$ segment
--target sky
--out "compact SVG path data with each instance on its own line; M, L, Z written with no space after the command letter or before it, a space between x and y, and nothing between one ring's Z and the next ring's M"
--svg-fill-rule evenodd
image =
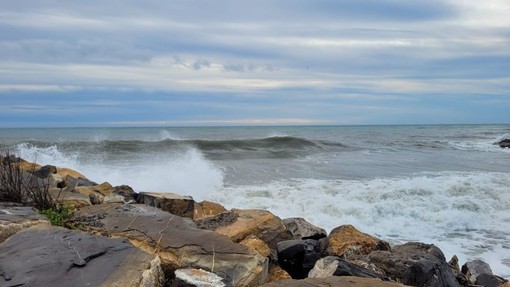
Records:
M120 0L98 1L6 0L0 2L0 127L157 126L262 125L455 124L510 124L510 0L335 0L267 0L251 1L225 0L205 1L183 0Z

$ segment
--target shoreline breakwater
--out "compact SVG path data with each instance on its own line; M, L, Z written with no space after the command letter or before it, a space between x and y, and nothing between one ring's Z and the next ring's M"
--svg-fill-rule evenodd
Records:
M70 211L63 221L64 227L49 226L47 218L27 205L0 201L0 286L291 286L509 286L508 280L492 273L489 263L479 260L461 262L454 256L447 261L442 250L432 244L413 242L395 245L363 232L351 225L340 225L329 232L300 218L279 218L267 210L243 209L227 209L220 204L205 200L197 203L191 196L170 193L138 192L126 185L113 186L107 182L96 183L77 171L66 168L27 162L20 158L2 157L2 168L8 164L20 168L20 179L35 178L39 185L47 187L47 191L61 208Z

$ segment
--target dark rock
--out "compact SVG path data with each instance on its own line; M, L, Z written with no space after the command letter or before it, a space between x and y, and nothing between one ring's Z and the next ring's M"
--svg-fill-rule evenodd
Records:
M46 225L38 225L18 233L0 245L0 286L115 286L163 286L164 276L160 266L160 260L158 256L148 254L134 247L125 239L113 239L95 236L84 233Z
M130 186L126 185L120 185L122 186L117 186L113 187L113 189L112 193L115 194L119 195L123 197L124 197L124 201L127 202L131 200L136 202L138 197L138 193L135 192Z
M441 250L437 246L415 242L411 242L393 247L393 252L385 251L375 251L367 256L368 261L380 268L389 276L394 280L401 282L407 285L423 287L439 286L452 287L460 286L455 277Z
M368 278L376 278L388 281L391 279L387 276L378 274L370 270L366 269L335 256L328 256L317 261L313 269L309 273L308 278L324 278L332 276L352 276Z
M292 235L292 239L302 240L307 239L313 239L318 240L322 238L327 237L327 234L325 230L312 224L308 222L303 218L287 218L282 220L283 222Z
M498 287L509 281L502 278L502 277L491 274L485 274L487 273L477 276L475 284L478 285L486 287Z
M198 227L198 228L202 229L211 230L215 230L220 227L225 226L231 225L232 224L238 219L239 215L231 211L227 212L224 212L212 217L202 219L198 220L195 221Z
M461 271L468 279L472 284L475 284L478 276L484 274L488 274L492 275L493 273L491 269L490 265L482 260L476 259L478 260L474 260L466 262L462 267Z
M50 165L47 165L43 166L39 169L34 171L33 174L38 177L43 179L47 179L51 174L56 174L57 172L57 167L55 166Z
M401 287L406 286L399 283L387 281L383 281L379 279L345 276L331 276L333 277L321 278L309 278L302 280L284 280L270 283L261 286L268 287L334 287L332 286L339 287Z
M316 240L308 239L306 240L292 240L282 241L277 243L278 259L278 263L284 270L288 272L291 277L295 279L302 279L307 277L310 270L314 267L316 262L320 259L321 256L319 242Z
M501 148L510 148L510 139L505 139L501 140L501 141L497 143Z

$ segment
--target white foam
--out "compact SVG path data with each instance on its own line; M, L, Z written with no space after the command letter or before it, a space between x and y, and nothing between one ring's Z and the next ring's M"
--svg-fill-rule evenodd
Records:
M510 179L506 173L441 173L439 174L422 174L404 178L386 178L355 180L311 180L307 179L276 181L263 186L227 186L221 193L215 194L212 199L220 202L228 207L259 208L267 209L284 218L295 216L304 217L316 225L329 229L345 224L352 224L364 232L376 235L393 243L416 241L437 244L448 258L456 254L462 262L470 259L481 258L489 262L497 274L510 277L510 267L503 265L501 261L509 257L507 249L510 245Z

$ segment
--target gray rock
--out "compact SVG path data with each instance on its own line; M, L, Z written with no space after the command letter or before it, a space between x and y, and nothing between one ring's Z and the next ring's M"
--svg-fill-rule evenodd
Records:
M476 279L476 280L475 284L478 285L486 287L498 287L509 281L501 277L491 274L480 274Z
M379 279L347 276L333 276L325 278L309 278L302 280L286 280L278 281L263 285L261 286L268 287L333 287L331 286L338 287L401 287L406 286L399 283L387 281L383 281Z
M81 228L86 231L104 234L114 237L122 237L127 238L134 244L140 248L160 256L163 263L163 269L170 278L175 270L189 267L211 271L223 278L229 284L240 286L246 285L251 286L263 284L267 277L268 259L242 245L232 242L229 238L212 231L198 229L195 223L189 218L180 217L150 206L139 204L105 204L85 207L75 212L69 223Z
M38 224L50 224L46 217L34 211L31 207L23 206L19 204L13 203L0 202L0 243L4 241L11 236L22 230Z
M448 287L455 287L460 286L455 277L441 250L433 245L415 242L411 242L401 245L394 246L393 251L375 251L367 256L368 261L380 268L389 276L393 279L407 285L423 287L441 286Z
M185 217L193 218L194 212L194 206L195 202L192 197L188 196L184 196L172 193L139 192L137 202L151 206L156 207L164 211L166 211L178 216Z
M317 261L313 269L309 273L308 278L324 278L332 276L352 276L368 278L377 278L388 281L391 279L387 276L381 275L351 263L338 257L332 256L328 256Z
M296 240L307 239L313 239L318 240L322 238L327 237L327 232L322 228L316 226L308 222L303 218L287 218L282 220L283 222L292 235L292 239L298 239Z
M125 239L112 239L46 225L38 225L22 231L0 244L0 286L101 286L146 286L150 283L154 286L164 286L164 276L157 256L150 255L134 247Z
M468 279L472 284L475 284L478 276L483 274L487 274L492 275L493 273L491 268L490 265L482 260L477 259L475 260L469 261L464 264L461 269L461 271Z

